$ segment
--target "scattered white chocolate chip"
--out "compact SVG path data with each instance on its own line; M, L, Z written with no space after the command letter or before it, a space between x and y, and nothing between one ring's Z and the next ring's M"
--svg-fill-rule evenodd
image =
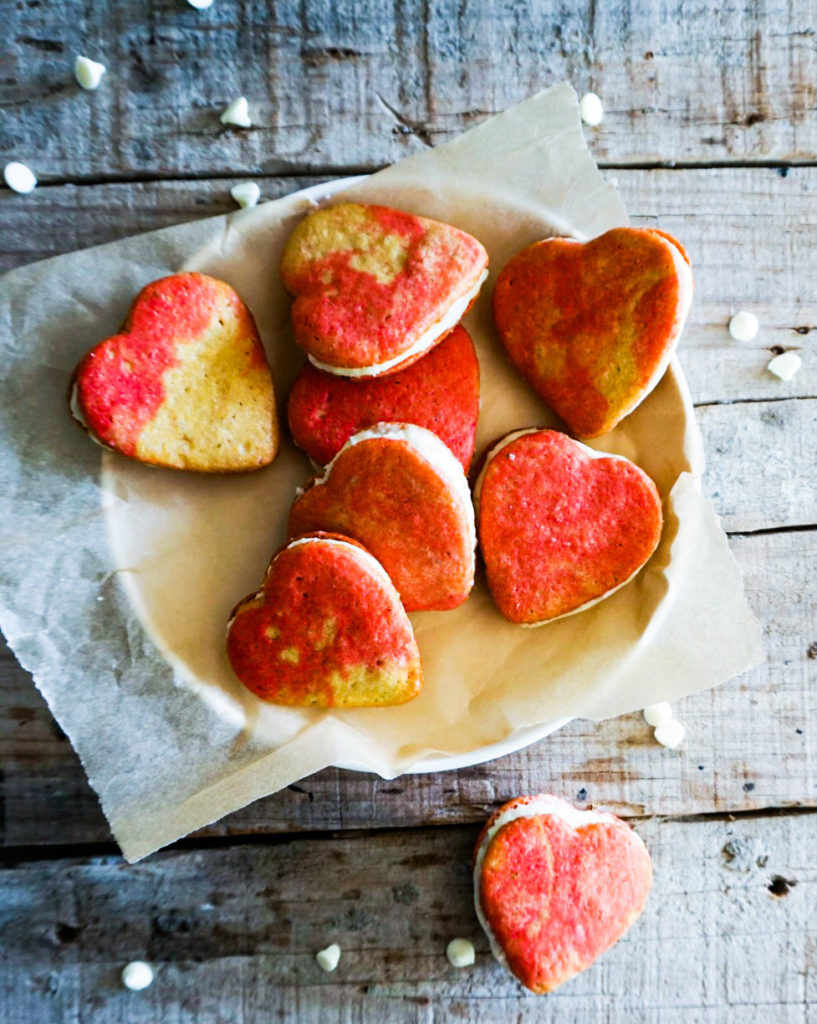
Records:
M246 97L241 96L231 102L220 116L221 123L233 125L246 128L251 127L252 123L249 115L248 102Z
M674 748L680 745L684 738L685 733L685 729L682 723L676 719L671 719L670 721L655 728L654 735L657 742L663 746L670 748Z
M767 365L767 370L780 379L784 381L790 381L800 369L802 364L800 356L795 351L788 351L774 357Z
M27 194L33 191L37 184L37 178L28 166L20 162L14 161L5 165L3 173L4 179L9 188L18 193L23 194Z
M335 970L341 957L341 948L335 943L316 953L316 959L320 967L327 972L331 972Z
M139 991L148 987L152 984L154 977L154 973L151 965L143 961L134 961L127 964L123 969L121 973L121 978L124 986L132 991Z
M602 102L599 96L593 92L589 92L582 97L579 104L579 110L582 121L589 126L596 126L600 125L603 119L603 107Z
M101 81L102 77L106 72L106 65L81 55L76 57L74 64L74 74L79 85L86 90L92 91L97 89Z
M650 726L657 727L668 724L673 719L673 712L671 704L667 702L659 702L643 709L643 716L645 720Z
M731 335L735 340L745 342L753 340L757 335L759 328L759 322L757 318L753 313L743 310L741 310L732 317L729 323L729 331Z
M462 938L455 938L448 943L446 950L446 955L451 965L457 968L461 968L473 965L475 961L475 952L473 944L469 940Z
M203 10L207 9L212 6L213 0L187 0L188 3L193 7L199 10Z
M257 183L249 181L237 184L231 190L231 195L241 208L251 208L256 206L260 197L260 188Z

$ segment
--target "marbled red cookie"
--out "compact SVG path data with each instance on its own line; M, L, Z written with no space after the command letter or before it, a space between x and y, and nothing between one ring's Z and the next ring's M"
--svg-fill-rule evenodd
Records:
M224 282L200 273L180 273L151 282L136 296L121 332L101 342L87 354L75 370L71 392L71 413L102 445L142 462L165 467L210 472L235 472L253 470L271 463L278 450L278 433L272 377L253 317L236 292Z
M348 537L317 533L294 539L272 558L262 589L242 601L234 611L228 631L227 650L232 669L243 684L264 701L294 706L367 707L403 704L418 695L422 684L420 657L412 627L386 572L369 552Z
M541 795L510 800L493 815L480 835L475 849L474 890L476 911L497 960L534 993L547 993L587 968L598 956L616 943L642 912L652 884L651 858L641 839L624 821L610 814L579 810L555 796Z
M557 431L532 429L514 432L495 445L487 455L474 489L479 539L489 587L498 609L513 623L537 625L584 610L621 588L644 566L659 542L662 526L662 501L653 481L638 466L622 456L597 452Z
M441 340L458 323L476 297L487 274L487 253L476 239L453 226L386 207L353 203L344 203L315 210L296 227L286 243L280 264L284 286L296 297L291 310L295 339L318 369L350 377L371 377L405 368Z
M431 430L448 446L467 471L473 456L479 404L479 365L472 341L464 328L458 326L426 355L406 369L383 377L356 381L321 372L307 362L296 378L290 393L288 405L289 426L294 440L315 462L324 465L332 459L352 435L380 421L413 423Z
M370 550L389 574L407 611L454 609L466 599L474 582L476 536L472 502L462 467L450 451L432 432L412 424L380 424L352 436L320 477L314 478L293 503L287 528L290 537L321 529L353 537Z
M592 438L608 432L652 391L662 377L683 328L692 299L693 283L689 259L680 244L668 234L652 229L615 228L585 244L568 238L552 238L533 244L513 257L501 270L493 294L493 313L498 332L510 359L537 392L579 438Z

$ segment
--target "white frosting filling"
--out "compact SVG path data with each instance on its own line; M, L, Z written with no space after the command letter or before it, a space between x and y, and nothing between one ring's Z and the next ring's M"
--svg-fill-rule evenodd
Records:
M93 442L107 451L115 451L113 447L102 442L88 424L78 400L78 383L75 381L72 387L69 401L71 414L74 419L84 428Z
M493 838L500 829L513 820L541 815L551 815L561 819L570 827L576 830L592 824L617 821L615 816L594 811L581 811L557 797L546 794L539 794L529 802L522 804L513 803L500 813L481 841L475 860L474 871L474 902L476 914L489 942L493 955L502 966L510 970L507 960L501 947L483 913L480 897L480 882L482 866L486 852Z
M407 349L395 357L371 366L356 368L339 367L321 362L308 353L308 359L318 369L337 375L348 377L372 377L380 375L410 358L432 348L439 337L455 327L462 318L471 302L478 294L488 275L487 267L482 273L474 286L454 302L439 321L426 331Z
M484 478L490 463L500 451L520 437L528 434L542 432L543 428L528 428L511 433L495 445L487 455L482 469L474 486L474 504L477 518L479 515L479 499ZM592 607L627 585L643 569L644 562L632 574L620 583L597 597L564 614L532 623L516 623L523 628L536 628L579 613ZM596 450L572 438L568 438L589 457L595 459L611 459L632 462L624 456Z
M467 481L461 464L446 445L431 430L412 424L391 423L383 422L353 434L325 468L323 476L315 481L315 487L326 483L337 460L346 449L367 440L375 439L404 442L412 447L435 471L444 481L454 495L466 520L469 539L469 549L473 554L477 543L474 510Z

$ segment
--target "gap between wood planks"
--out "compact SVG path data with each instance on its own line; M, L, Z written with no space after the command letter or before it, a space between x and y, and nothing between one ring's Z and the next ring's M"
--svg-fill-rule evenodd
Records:
M266 833L241 833L219 836L185 837L162 849L156 853L189 852L251 846L281 846L293 842L324 842L330 840L368 840L379 836L406 833L452 831L473 828L475 835L482 826L482 819L474 822L441 823L432 825L398 825L391 827L337 829ZM99 858L121 858L121 852L115 842L92 841L51 846L32 844L0 847L0 871L33 862ZM662 824L667 823L690 824L702 822L721 822L786 817L817 816L817 806L763 807L729 812L702 812L685 815L618 815L632 825L651 820Z
M113 184L144 184L219 180L225 178L248 177L259 180L270 180L289 177L324 179L373 174L389 165L328 165L304 170L294 165L272 172L262 172L248 168L238 169L234 168L184 174L155 172L145 173L116 173L67 177L41 175L37 186L42 188L67 186L84 187ZM598 162L597 166L601 172L613 171L666 170L676 171L722 169L768 169L786 172L790 169L817 168L817 160L781 161L714 160L710 161L663 161L632 163L612 162ZM1 191L11 191L4 185L0 185Z

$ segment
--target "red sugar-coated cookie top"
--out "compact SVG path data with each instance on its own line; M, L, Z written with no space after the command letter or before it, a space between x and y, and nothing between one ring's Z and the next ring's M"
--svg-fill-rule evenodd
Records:
M467 294L477 283L487 264L487 253L477 240L453 226L382 206L344 203L314 211L295 228L286 245L281 259L281 275L285 286L296 298L292 308L292 321L297 343L316 360L331 367L367 370L406 354L406 360L392 366L391 371L403 368L423 353L409 354L408 350L440 320L455 300Z
M652 881L651 857L639 838L625 822L608 815L596 821L593 814L569 808L568 821L562 816L557 812L517 818L499 828L485 851L476 888L483 916L511 971L527 987L536 993L547 993L589 966L593 960L615 943L642 912Z
M333 463L325 482L314 482L295 500L290 514L288 532L291 537L317 530L327 530L356 538L381 562L397 589L407 611L453 609L466 599L473 585L474 567L472 512L446 478L411 444L399 439L377 437L355 443L343 449ZM443 447L430 433L429 440Z
M307 362L295 380L289 398L288 409L289 425L295 442L318 464L327 464L355 432L381 421L414 423L433 431L451 450L467 471L473 454L479 405L479 365L472 341L464 328L458 326L437 346L407 369L380 377L359 381L323 373Z
M82 359L73 377L74 401L85 425L98 440L121 453L147 462L184 468L223 470L256 468L271 461L278 447L273 388L265 354L252 315L234 290L224 282L198 273L180 273L150 283L136 296L121 332L101 342Z
M661 499L653 482L637 465L622 457L599 457L561 432L546 430L523 434L489 457L478 484L478 531L489 587L499 610L513 622L532 624L560 617L595 601L622 585L645 563L659 542L662 525Z
M577 437L591 438L607 432L656 386L681 332L691 298L692 282L688 256L678 242L666 233L651 229L616 228L587 243L556 237L533 244L513 257L499 273L493 296L494 319L502 342L512 362Z
M245 599L236 609L228 632L228 655L236 676L256 695L266 701L297 706L371 706L401 704L417 695L422 683L419 654L410 623L387 576L361 545L346 537L316 533L282 549L272 560L262 591Z

